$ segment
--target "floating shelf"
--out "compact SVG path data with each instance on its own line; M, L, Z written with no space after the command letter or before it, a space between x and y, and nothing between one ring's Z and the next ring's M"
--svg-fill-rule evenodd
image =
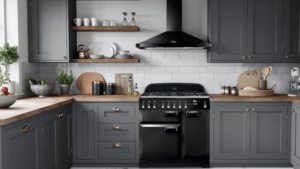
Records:
M108 31L119 32L139 32L140 30L141 29L137 26L72 26L72 30L77 31L106 31L110 32Z
M75 63L138 63L141 61L138 59L72 59L72 62Z

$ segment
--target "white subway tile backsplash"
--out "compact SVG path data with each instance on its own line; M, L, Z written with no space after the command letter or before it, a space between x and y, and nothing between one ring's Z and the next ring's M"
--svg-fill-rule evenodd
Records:
M234 67L232 66L225 66L227 67L223 66L208 66L207 68L207 72L212 73L220 72L224 72L229 73L234 72Z
M228 74L226 73L214 73L214 79L219 80L227 80L228 78Z
M124 72L124 68L121 66L111 66L110 69L110 73L123 73Z
M139 66L138 68L138 72L141 73L147 73L151 72L151 66Z
M178 59L179 57L179 52L166 52L165 55L166 53L166 58L173 59Z
M180 51L180 59L192 59L193 57L193 52L186 52L182 51L181 53Z
M101 73L99 74L104 73L109 73L110 69L110 67L108 66L100 66L96 67L96 72Z
M276 67L278 73L284 73L291 72L291 67L289 66L285 67ZM273 70L272 69L272 71L273 71Z
M82 66L82 72L96 72L96 67L86 66Z
M145 65L148 66L154 66L158 65L159 61L159 59L155 58L156 59L150 58L145 58Z
M168 66L172 65L172 59L159 59L158 64L159 65L164 66Z
M151 58L154 59L164 59L165 57L165 52L152 52Z
M124 73L137 73L138 71L138 67L137 66L133 66L127 67L129 66L124 66Z
M173 59L173 65L177 65L181 66L188 65L200 65L200 59Z
M175 66L171 67L167 66L166 69L166 73L175 73L179 72L179 66Z
M191 73L195 72L199 73L202 72L206 72L206 67L204 66L181 66L180 68L180 72L185 73Z
M186 76L186 80L199 80L200 78L200 73L187 73Z
M211 80L215 79L214 78L214 74L212 73L201 73L200 75L200 79L204 81Z
M155 66L151 67L151 72L160 73L164 73L165 71L165 67L163 66Z

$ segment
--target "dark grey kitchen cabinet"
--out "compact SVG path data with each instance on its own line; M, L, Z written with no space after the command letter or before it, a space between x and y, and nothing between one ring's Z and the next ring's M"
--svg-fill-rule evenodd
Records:
M284 48L284 53L283 58L284 62L291 62L300 61L300 1L298 0L284 0L284 40L284 45L283 50Z
M211 167L225 166L229 167L266 166L270 167L289 166L290 164L290 146L289 142L290 138L290 123L289 118L290 114L288 110L291 109L291 103L285 103L218 103L211 103L210 133L211 147L210 159Z
M293 165L295 169L300 169L300 105L298 104L293 104L292 111L292 117L291 140L291 162Z
M75 122L77 123L73 123L73 129L75 129L73 133L75 141L74 146L74 150L76 153L74 158L76 158L73 160L95 160L96 153L95 148L96 150L96 143L95 138L97 138L95 134L96 125L95 124L96 115L97 109L96 111L96 106L92 104L81 104L73 106L75 111L76 111L75 118Z
M76 1L72 0L28 0L29 5L28 6L28 20L29 42L29 62L71 62L72 57L76 55L77 37L77 33L71 30L71 26L73 25L73 18L76 18Z
M208 62L215 63L219 62L228 63L274 62L282 62L283 51L283 7L283 0L209 0L208 25L208 41L212 43L213 47L208 51Z
M55 169L64 167L72 162L71 153L71 123L70 116L72 112L71 107L68 107L61 110L53 112L42 117L42 144L43 164L43 168L48 169Z
M209 62L219 62L227 60L236 61L240 62L244 61L243 56L246 57L247 53L247 0L210 0L208 9L209 9L209 22L208 26L209 36L209 40L213 43L213 47L209 51Z
M111 105L102 105L100 109L99 107L99 123L134 123L135 121L135 107L130 105L131 106L116 106L118 107ZM121 110L114 110L114 108L117 108Z
M102 160L133 160L136 158L135 143L133 142L99 142L99 159ZM115 144L118 144L122 147L116 147L112 146Z
M34 120L15 126L9 129L5 130L3 136L4 146L2 147L4 151L3 156L4 157L3 164L3 168L8 169L18 169L22 168L31 169L38 169L40 165L40 150L39 152L40 137L39 139L40 134L39 119L34 119Z
M134 143L135 139L135 125L133 124L116 124L112 123L114 124L99 124L99 141L133 141Z

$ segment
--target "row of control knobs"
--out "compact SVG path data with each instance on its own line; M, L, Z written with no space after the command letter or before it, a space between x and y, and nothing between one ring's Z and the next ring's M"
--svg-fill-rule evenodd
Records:
M179 101L178 106L179 107L176 107L176 103L177 102L173 101L172 107L171 106L171 105L170 101L167 101L166 105L164 101L162 101L161 106L161 108L176 108L180 108L178 109L182 108L182 104L181 101ZM157 108L157 102L155 101L153 101L153 105L152 107L153 109ZM151 101L148 101L147 106L148 109L152 108L151 107ZM146 106L145 101L142 102L142 107L143 109L147 107ZM198 108L198 103L193 103L193 108ZM187 101L185 101L183 107L183 108L187 108L188 104L187 105ZM203 108L207 108L207 104L206 101L204 101Z

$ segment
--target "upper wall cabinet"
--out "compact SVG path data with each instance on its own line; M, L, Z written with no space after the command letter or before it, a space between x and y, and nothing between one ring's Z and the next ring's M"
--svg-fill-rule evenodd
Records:
M284 27L285 25L284 34L284 62L291 62L300 61L300 1L298 0L285 0L284 3L284 16Z
M234 63L267 62L283 62L284 58L283 47L284 14L283 6L284 0L209 0L209 24L208 31L209 29L208 39L214 46L209 50L208 61L212 63L225 62ZM297 41L298 46L297 51L299 54L299 4L295 10L297 10L298 26L294 27L291 23L289 26L293 27L292 29L298 31L297 36L293 42ZM294 31L294 34L288 36L296 36ZM293 52L295 51L294 44Z
M76 31L72 31L71 27L73 23L73 18L76 18L76 1L72 0L29 0L28 10L29 44L29 62L70 62L73 56L76 55L77 37Z

